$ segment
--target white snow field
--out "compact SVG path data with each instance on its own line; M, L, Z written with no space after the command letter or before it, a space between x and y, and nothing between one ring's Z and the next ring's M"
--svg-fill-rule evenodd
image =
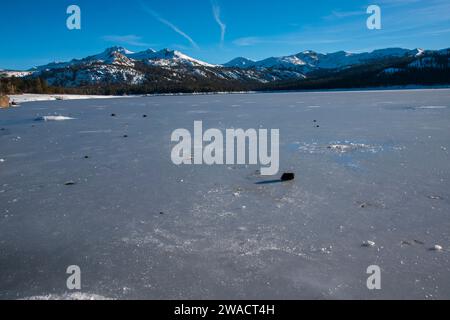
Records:
M80 95L58 94L22 94L18 95L11 95L10 98L11 102L14 102L18 104L28 102L43 101L66 100L74 100L97 99L105 99L120 98L117 96L111 96L89 95Z
M450 89L434 90L250 94L189 96L160 96L95 100L39 101L0 111L0 210L0 299L381 299L450 299ZM223 130L230 128L280 129L281 172L295 172L296 180L284 183L263 183L275 179L258 175L259 166L174 166L171 161L171 133L178 128L192 129L195 120L202 120L205 127ZM81 267L82 290L73 292L66 289L67 267L72 265ZM367 268L373 265L381 267L381 290L367 290ZM69 121L34 121L39 118L54 115L76 119Z

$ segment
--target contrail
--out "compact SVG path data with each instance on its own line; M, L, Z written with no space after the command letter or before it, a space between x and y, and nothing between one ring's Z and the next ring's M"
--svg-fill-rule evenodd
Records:
M223 45L225 39L226 29L226 24L222 22L221 18L220 17L221 10L219 5L213 0L211 0L212 10L213 8L213 14L216 21L220 27L221 29L221 45Z
M182 36L190 42L192 46L198 49L199 47L196 43L191 37L181 30L176 26L169 21L163 18L156 15L155 14L155 19L156 17L159 21L168 26L174 31Z
M169 21L161 17L159 14L152 10L147 7L141 2L141 5L146 12L150 14L156 19L162 23L169 27L174 31L189 41L193 47L198 49L199 47L197 44L191 37Z

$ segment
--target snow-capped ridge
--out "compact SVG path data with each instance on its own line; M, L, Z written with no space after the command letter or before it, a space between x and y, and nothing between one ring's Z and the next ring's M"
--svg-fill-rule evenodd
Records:
M102 53L106 54L110 54L119 53L125 55L130 55L134 54L134 52L127 49L123 47L118 46L114 46L109 48L108 48Z
M167 49L167 48L157 51L150 49L138 52L134 52L119 46L113 46L98 54L92 55L82 59L76 59L66 62L54 62L41 66L36 67L29 71L41 72L59 69L64 69L70 67L97 64L114 65L128 67L134 67L135 62L138 61L143 62L149 65L164 67L173 67L182 66L215 68L219 66L202 61L191 57L179 51Z
M216 66L193 58L179 51L167 49L166 48L159 51L155 52L151 56L146 59L148 63L161 66L173 66L178 64L184 65L197 66L212 67Z
M310 50L306 50L296 54L292 55L277 57L271 57L263 60L255 61L242 57L236 58L220 66L208 63L191 57L179 51L167 49L167 48L157 51L150 49L139 52L134 52L119 46L115 46L106 49L101 53L81 59L75 59L68 62L55 62L42 66L33 69L33 71L41 71L67 68L67 67L90 64L99 63L129 67L133 67L135 61L140 61L150 65L162 67L171 67L182 66L216 68L224 67L231 68L247 69L251 68L264 69L280 69L293 70L307 73L319 69L337 69L365 63L375 60L387 58L412 57L420 57L427 52L422 49L416 49L412 50L399 48L378 49L371 52L353 53L342 51L324 54ZM445 54L447 49L439 51L439 53Z
M21 74L2 71L0 77L22 76L27 77L40 77L46 80L50 86L63 87L80 87L94 85L103 85L107 86L117 84L134 85L151 84L155 82L180 84L186 82L193 83L207 81L214 83L228 81L248 83L268 83L276 81L296 80L314 77L325 77L352 68L366 65L372 68L380 66L386 68L378 70L382 75L395 74L407 69L446 68L450 65L450 61L445 57L450 54L450 49L435 51L434 50L391 48L375 50L371 52L354 53L343 51L322 54L311 50L307 50L291 55L270 58L254 61L244 57L238 57L222 65L215 65L191 57L179 51L166 48L158 51L148 49L138 52L134 52L119 46L106 48L103 52L80 59L75 59L65 62L55 62L35 68L26 73ZM365 68L358 68L359 72Z
M235 58L222 66L228 67L244 68L254 68L265 69L270 68L294 70L307 73L319 69L338 69L361 64L368 63L372 61L388 58L415 57L420 57L426 52L422 49L416 49L412 50L399 48L388 48L375 50L371 52L355 53L341 51L324 54L310 50L306 50L296 54L292 55L277 57L272 57L258 61L251 61L251 63L245 63L247 58Z

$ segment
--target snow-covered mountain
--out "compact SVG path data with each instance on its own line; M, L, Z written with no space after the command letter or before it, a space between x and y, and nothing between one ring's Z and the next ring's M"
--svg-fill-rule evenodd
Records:
M322 54L311 51L305 51L294 55L279 57L273 57L258 61L254 61L244 58L237 58L223 65L228 67L266 69L269 68L295 70L306 73L319 69L338 69L356 65L366 64L374 61L388 58L417 57L425 53L422 49L411 50L398 48L377 50L370 53L362 53L356 54L342 51L328 54Z
M55 62L34 68L30 71L10 73L1 70L0 74L5 76L44 78L51 86L74 87L96 86L103 85L141 85L145 84L180 87L187 83L218 84L223 88L230 84L235 87L236 83L245 84L264 84L277 81L288 80L296 80L319 77L323 77L355 68L369 69L382 64L381 73L392 75L407 69L441 68L448 66L449 49L437 51L427 51L420 49L413 50L397 48L382 49L363 53L351 53L342 51L325 54L318 53L310 50L287 56L267 58L259 61L255 61L242 57L236 58L223 65L215 65L191 57L178 51L166 49L158 51L150 49L140 52L133 52L122 47L111 47L100 53L80 59L75 59L65 62Z
M74 66L83 66L95 64L118 65L116 66L134 67L137 60L151 65L160 66L179 66L184 65L214 67L214 65L192 58L180 52L167 49L156 51L152 49L136 53L128 50L122 47L112 47L99 54L87 57L80 60L75 59L69 62L53 63L38 67L32 70L41 71L64 68Z
M210 64L190 57L178 51L174 51L167 49L160 50L162 51L155 52L144 59L138 59L143 60L147 63L151 65L158 66L175 66L186 65L194 67L196 66L209 67L215 67L215 65Z
M40 76L45 78L50 85L61 85L70 87L103 83L117 83L140 84L144 82L146 78L145 74L137 64L143 64L149 66L173 70L177 69L216 68L216 66L190 57L180 52L167 49L157 51L150 49L140 52L135 53L122 47L112 47L105 50L104 52L81 59L74 59L68 62L56 62L34 68L31 70L35 77ZM190 70L191 73L202 74L199 70Z
M45 71L49 71L57 69L62 69L70 67L87 66L97 64L115 65L133 67L134 65L133 61L126 56L129 54L133 54L133 52L121 47L113 47L107 49L102 53L87 57L80 60L74 59L68 62L55 62L45 65L34 68L30 71L42 72Z
M110 84L141 84L150 78L154 81L171 81L175 83L188 79L192 81L203 80L226 81L249 81L262 83L289 78L296 76L290 71L278 71L271 73L233 68L226 68L222 66L212 64L193 58L178 51L166 49L158 51L151 49L136 53L121 47L112 47L99 54L94 55L81 59L75 59L68 62L56 62L34 68L32 70L34 77L44 77L50 85L57 86L74 87L105 83ZM159 74L159 79L155 79L155 74ZM151 71L145 68L152 68Z

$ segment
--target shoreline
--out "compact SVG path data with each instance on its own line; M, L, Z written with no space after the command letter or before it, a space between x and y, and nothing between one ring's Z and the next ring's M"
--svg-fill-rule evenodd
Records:
M128 96L116 96L94 95L82 95L60 94L32 94L27 93L23 94L7 95L10 99L11 103L15 103L20 104L29 102L52 101L78 100L99 99L108 99L123 98Z
M125 95L121 96L113 95L93 95L71 94L31 94L27 93L23 94L8 95L11 101L15 103L20 104L31 102L57 101L74 100L114 99L123 98L151 97L168 96L187 96L220 95L251 94L272 94L277 93L281 94L308 93L337 93L354 92L358 93L377 92L413 91L446 90L450 89L450 85L444 85L440 86L410 86L378 87L343 89L292 90L262 91L247 91L225 92L204 92L182 93L163 93L147 94Z

